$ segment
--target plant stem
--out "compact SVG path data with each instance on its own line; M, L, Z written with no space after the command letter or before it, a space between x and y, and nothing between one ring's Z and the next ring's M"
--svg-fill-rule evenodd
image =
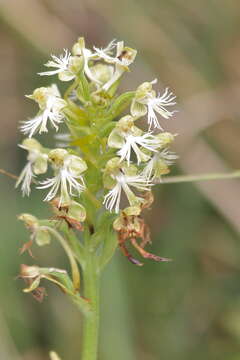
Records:
M68 98L71 94L74 89L76 88L77 84L77 80L75 80L67 89L64 95L64 99L67 100L68 100Z
M212 173L196 175L191 175L175 176L167 177L162 180L161 183L166 184L172 183L191 182L203 181L212 180L217 180L226 179L239 178L240 176L240 170L229 173ZM160 183L160 181L159 181L155 183Z
M80 276L78 267L71 249L70 247L64 238L54 229L48 226L43 226L41 227L44 231L44 229L51 233L60 243L68 256L71 267L72 273L73 282L75 290L79 290L80 288Z
M91 307L92 312L89 316L85 316L85 320L83 337L82 346L82 360L97 360L98 348L98 343L99 321L99 276L97 272L96 265L96 260L93 254L89 252L87 256L87 260L83 275L84 281L84 294L85 298L89 300Z
M16 176L16 175L9 172L5 170L0 168L0 173L9 177L15 180L18 180L18 176Z

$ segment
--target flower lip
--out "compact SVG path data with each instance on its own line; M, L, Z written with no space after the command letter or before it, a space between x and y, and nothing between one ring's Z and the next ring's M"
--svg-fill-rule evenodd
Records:
M178 157L174 152L169 151L169 150L170 149L166 148L161 151L157 153L154 154L152 158L147 164L145 168L143 169L142 174L144 176L149 180L160 179L161 181L161 176L166 174L169 173L169 166L173 164L174 162Z
M130 187L132 187L139 191L149 191L152 185L147 178L139 174L128 174L128 168L121 167L115 175L112 171L111 177L115 180L115 184L105 196L103 203L107 209L111 212L114 210L117 214L120 209L120 204L122 192L124 192L130 204L130 206L134 206L144 201L143 199L139 197L134 194Z
M54 55L51 55L52 60L48 61L45 65L47 67L57 68L55 70L37 73L39 74L37 75L44 76L46 75L49 76L62 73L68 71L69 69L69 65L71 57L71 53L66 49L64 49L64 54L62 54L58 57ZM73 76L74 77L75 77L74 73Z
M68 154L65 149L56 149L51 151L49 155L53 164L55 169L56 175L41 182L40 181L40 186L36 187L39 189L44 189L51 188L44 200L45 201L49 201L53 199L57 194L60 189L60 203L64 203L70 201L71 196L80 195L82 191L84 191L86 187L85 186L84 180L81 174L83 172L87 169L87 165L81 158L74 155Z
M15 185L17 188L22 182L21 189L24 197L25 195L29 196L31 191L31 185L36 175L42 174L47 171L48 164L48 156L45 149L41 145L38 141L32 138L26 138L19 146L28 152L27 158L28 162L27 163L20 174L18 179Z
M147 116L149 127L149 129L153 128L157 128L163 131L163 129L158 121L156 113L163 117L163 118L168 119L174 115L178 110L169 111L168 107L176 105L176 97L167 87L162 94L159 91L156 95L156 91L152 90L152 85L158 81L156 79L151 82L147 82L140 85L137 90L135 97L132 102L131 109L131 114L134 116L144 116L147 112Z
M33 118L24 122L20 128L23 133L31 137L37 132L41 133L44 132L48 132L47 126L48 120L57 132L58 130L58 125L62 122L64 118L63 109L66 105L66 102L60 96L57 86L54 83L51 87L45 88L40 88L35 90L33 94L28 97L36 101L39 105L40 109L36 117Z

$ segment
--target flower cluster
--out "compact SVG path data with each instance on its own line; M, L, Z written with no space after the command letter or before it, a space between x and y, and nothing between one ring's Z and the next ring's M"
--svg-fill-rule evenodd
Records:
M31 183L37 183L37 189L50 189L44 200L49 201L60 195L60 203L69 203L73 197L79 198L84 190L95 186L85 183L84 177L90 181L95 167L96 185L96 198L103 197L102 202L109 211L119 212L122 201L122 194L125 194L130 206L137 206L143 202L142 192L150 191L153 185L152 180L158 178L169 172L169 167L177 157L169 148L174 139L175 135L164 131L157 115L165 119L172 117L176 110L169 111L175 103L175 96L167 88L162 94L156 92L153 88L157 81L144 82L134 91L116 96L117 89L121 78L135 59L137 51L125 46L123 42L112 41L107 47L90 49L86 48L84 39L80 38L70 51L64 49L64 54L59 56L52 55L50 60L44 66L53 69L39 74L43 76L58 75L59 80L64 82L73 81L63 99L55 84L34 90L33 95L26 96L38 103L39 111L35 117L24 122L21 128L22 132L29 137L19 145L28 152L28 162L19 176L16 186L21 185L23 195L29 195ZM69 144L69 148L46 149L36 140L31 137L38 133L47 132L50 124L57 132L61 123L67 124ZM55 176L37 182L36 176L47 172L49 164ZM147 131L137 127L137 121L142 118L147 118ZM102 186L109 191L103 196L98 186ZM119 116L129 105L129 115Z
M143 265L128 253L125 243L128 239L142 256L157 261L169 261L148 252L143 248L149 241L149 232L141 215L143 209L149 208L153 200L151 189L156 182L169 172L169 168L177 158L176 154L169 149L176 135L164 130L162 121L171 118L177 110L172 109L176 103L174 94L167 88L162 92L154 91L157 80L141 83L136 90L118 94L118 87L125 72L129 72L137 54L136 50L124 45L123 41L113 41L104 48L94 47L88 50L82 37L73 46L71 51L65 50L61 56L52 55L50 60L45 65L49 71L40 72L39 76L57 76L61 82L70 83L62 96L56 84L35 89L28 97L36 102L39 108L35 117L23 122L20 128L26 137L20 146L27 152L27 162L18 179L16 186L21 186L22 194L29 196L33 183L40 190L47 191L42 200L52 203L56 221L61 219L73 230L84 231L84 221L90 234L104 232L106 216L111 228L117 231L120 248L130 261L138 265ZM39 225L37 219L28 214L23 214L21 218L27 223L31 233L30 241L22 249L27 251L34 240L40 246L49 243L49 228ZM54 136L58 142L55 148L46 148L32 136L48 132L51 127L57 132L61 127L63 131ZM142 239L140 245L135 239ZM105 251L103 245L101 252ZM48 171L53 172L49 176Z

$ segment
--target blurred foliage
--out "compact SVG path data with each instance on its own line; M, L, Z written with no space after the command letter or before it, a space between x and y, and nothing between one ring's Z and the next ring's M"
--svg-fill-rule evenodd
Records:
M149 0L125 0L119 1L73 0L34 0L26 2L5 0L0 3L1 33L0 66L1 92L1 167L18 174L25 161L24 156L16 147L21 135L17 132L18 122L33 114L35 109L23 95L31 93L33 88L47 83L49 79L40 78L35 74L40 71L51 53L58 53L62 48L71 46L78 36L84 35L90 44L103 45L113 38L124 39L130 46L138 48L139 54L137 64L124 84L127 89L131 89L146 79L159 78L163 84L170 86L178 96L181 109L186 117L180 115L168 125L178 133L180 141L176 150L181 154L178 172L204 171L203 165L212 159L213 154L223 160L226 167L239 168L239 107L240 3L233 0ZM240 360L240 261L239 182L224 181L221 185L201 187L187 184L161 185L155 193L155 202L150 212L146 214L152 231L153 253L173 258L173 263L159 264L146 262L143 268L134 267L117 251L114 261L106 269L102 291L102 312L100 360L140 359L145 360L161 359L176 360L201 359ZM20 193L13 190L13 180L1 177L1 207L0 280L1 284L0 301L0 355L3 360L47 360L49 349L56 349L63 359L79 359L82 320L77 311L56 288L48 288L48 297L43 304L38 304L28 295L22 293L23 284L15 278L18 273L20 263L37 264L44 266L67 267L59 245L52 244L47 253L45 248L36 251L32 260L27 254L19 256L18 250L27 239L27 233L16 219L16 215L21 212L31 212L39 216L49 215L48 205L43 204L36 191L30 199L22 198ZM200 140L207 152L198 158L193 150ZM193 160L188 163L184 160L192 154ZM211 171L216 171L213 162L209 164ZM225 207L224 195L226 200L231 199L230 204ZM184 112L192 103L192 112ZM208 108L214 98L210 114Z

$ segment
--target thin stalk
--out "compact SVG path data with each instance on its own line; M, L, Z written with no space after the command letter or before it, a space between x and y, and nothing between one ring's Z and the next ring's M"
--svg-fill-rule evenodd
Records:
M73 230L69 229L68 230L67 232L65 229L65 236L66 236L74 254L76 259L83 268L85 263L84 248L79 240L76 236Z
M175 176L167 177L160 181L156 181L155 183L169 184L173 183L190 182L206 181L211 180L217 180L228 179L239 178L240 176L240 170L229 173L212 173L196 175L191 175Z
M71 249L67 242L57 231L52 228L48 226L44 226L40 227L44 230L46 230L50 233L60 242L66 253L69 259L69 260L71 267L73 282L75 290L79 290L80 288L80 276L78 266Z
M5 170L0 168L0 173L9 177L15 180L18 180L18 176L16 176L16 175L9 172Z
M64 99L67 100L68 100L68 98L76 87L77 87L78 82L77 79L67 88L66 92L65 90Z
M85 320L83 337L82 346L82 360L97 360L98 354L98 348L99 326L99 277L97 273L96 266L96 260L94 255L89 252L87 255L87 261L86 266L84 270L83 276L84 284L84 296L90 303L92 312L90 316L85 316Z

